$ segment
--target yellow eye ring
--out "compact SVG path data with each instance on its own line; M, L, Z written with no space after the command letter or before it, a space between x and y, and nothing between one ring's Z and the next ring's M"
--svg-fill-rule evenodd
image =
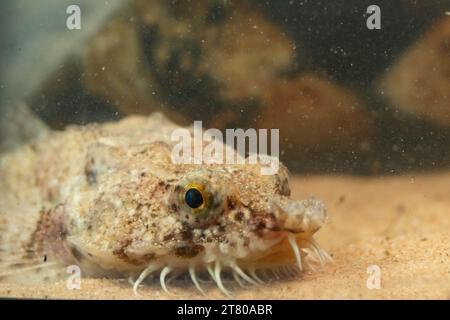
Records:
M208 206L209 200L209 196L208 192L206 192L203 184L195 183L190 183L185 186L184 199L184 203L189 207L195 212L200 212Z

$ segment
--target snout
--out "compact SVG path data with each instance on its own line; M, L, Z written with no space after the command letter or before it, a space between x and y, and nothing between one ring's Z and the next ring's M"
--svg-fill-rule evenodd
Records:
M310 198L310 199L299 201L288 199L278 199L273 201L271 205L274 210L278 224L281 230L296 234L300 237L309 237L319 230L324 224L327 218L325 206L323 202L314 198Z
M309 238L322 227L326 220L327 216L325 207L323 202L314 198L306 200L298 201L287 199L273 199L269 205L268 212L254 214L249 222L249 226L250 230L256 233L262 238L267 239L282 238L290 234L294 234L298 238Z

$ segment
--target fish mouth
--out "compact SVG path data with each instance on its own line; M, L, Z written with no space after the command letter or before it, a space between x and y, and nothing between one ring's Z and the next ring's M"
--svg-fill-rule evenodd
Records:
M274 243L265 252L255 257L255 262L261 266L267 266L292 264L296 264L299 270L302 271L304 266L303 260L306 255L316 258L322 265L332 259L318 245L313 236L324 224L327 216L324 204L319 200L312 198L305 200L299 201L283 198L275 198L269 205L269 213L263 213L255 214L250 222L250 228L254 232L264 241Z
M283 231L285 231L289 233L296 234L303 233L304 231L300 228L284 228Z
M277 238L283 238L289 236L290 234L295 235L299 235L305 232L304 231L304 230L300 228L285 228L275 227L273 228L266 228L259 232L260 237L265 240L269 240Z

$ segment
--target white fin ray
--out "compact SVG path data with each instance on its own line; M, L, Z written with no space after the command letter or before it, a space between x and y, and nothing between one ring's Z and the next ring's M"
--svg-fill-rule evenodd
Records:
M222 267L219 261L216 260L215 265L214 272L216 283L219 288L227 297L232 298L231 292L224 287L221 277L221 273Z
M189 272L191 279L195 286L198 290L199 291L205 296L206 296L206 294L204 290L201 287L196 276L196 271L194 266L190 266L189 268Z
M172 270L173 269L167 266L163 268L160 274L160 282L161 286L166 293L170 295L171 293L167 288L165 280L166 277Z
M147 268L142 271L138 278L134 283L133 287L133 291L135 295L139 295L138 290L140 284L144 281L147 276L157 270L160 267L153 265L149 265Z
M300 250L297 243L295 236L291 234L289 234L288 238L289 244L290 244L297 262L298 266L301 271L303 271L302 260Z

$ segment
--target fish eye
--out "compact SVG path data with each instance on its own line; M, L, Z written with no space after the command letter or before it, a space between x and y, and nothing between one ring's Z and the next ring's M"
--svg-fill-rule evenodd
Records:
M183 188L184 192L180 195L186 206L193 210L193 213L200 215L204 214L209 205L210 195L206 190L206 186L202 183L194 182L189 183Z
M202 193L199 189L195 188L190 188L186 191L185 196L185 201L188 206L193 209L197 209L201 207L205 203L204 198Z
M174 211L180 210L180 217L192 223L198 223L202 224L211 222L223 211L224 201L224 193L220 187L221 185L214 181L212 182L207 180L202 177L194 176L188 176L175 185L170 197L169 202Z

